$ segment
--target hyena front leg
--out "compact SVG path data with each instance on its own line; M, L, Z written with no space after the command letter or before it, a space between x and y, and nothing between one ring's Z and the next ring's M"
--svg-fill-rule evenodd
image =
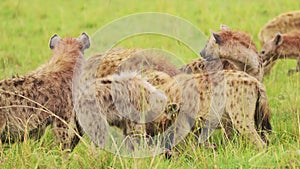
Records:
M130 120L126 120L125 124L126 124L125 128L124 129L124 134L126 138L126 143L129 149L130 150L134 150L135 146L139 146L144 143L142 142L147 142L146 137L146 128L145 124L140 123L136 123L136 122Z
M297 67L293 69L289 69L288 74L289 75L291 75L300 71L300 60L298 60L297 63Z

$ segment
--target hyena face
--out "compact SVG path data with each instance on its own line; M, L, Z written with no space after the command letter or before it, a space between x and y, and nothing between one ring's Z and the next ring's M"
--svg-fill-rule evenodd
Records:
M292 69L289 69L288 74L299 72L300 68L300 39L300 32L299 30L295 30L284 34L277 33L274 38L268 41L263 45L262 50L260 54L264 61L264 70L265 68L266 72L270 70L275 63L276 59L283 59L285 58L298 60L298 64L296 68Z
M272 57L274 61L276 59L279 57L279 54L276 54L277 52L278 47L282 44L283 40L282 35L279 33L277 33L275 37L268 41L264 44L260 53L260 55L262 58L264 62L271 59Z
M211 31L211 35L212 35L208 41L205 47L200 53L200 54L204 59L209 60L214 60L220 58L220 52L219 43L220 43L217 38L218 38L220 37L216 34L212 32Z
M260 55L263 60L264 74L266 75L270 74L270 72L272 68L275 64L275 62L279 57L279 55L277 53L276 55L278 47L282 44L283 40L283 39L280 33L277 33L275 37L273 39L266 41L261 50Z
M202 57L209 61L220 59L222 60L227 60L235 64L237 70L244 71L250 75L256 78L261 81L263 76L262 65L262 60L259 55L255 45L250 36L243 32L235 31L231 31L228 27L221 25L221 30L218 32L211 32L211 36L206 45L206 46L200 53Z
M235 31L231 31L227 26L221 25L221 30L218 32L211 32L211 36L206 45L206 46L200 53L202 57L208 60L211 60L219 58L221 59L242 60L242 58L246 59L253 56L257 58L258 55L256 47L251 38L249 35L243 32Z

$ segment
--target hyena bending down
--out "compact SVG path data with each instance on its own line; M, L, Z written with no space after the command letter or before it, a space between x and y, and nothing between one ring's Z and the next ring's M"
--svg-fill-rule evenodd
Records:
M258 37L262 46L263 46L267 43L268 43L278 35L275 34L279 33L284 34L292 32L300 29L300 11L292 11L294 12L283 13L271 20L267 23L264 26L260 31L258 35ZM268 60L264 59L264 66L265 64L264 73L266 75L270 74L271 68L275 65L276 61ZM300 58L295 58L298 59L298 60L296 69L290 69L288 73L289 74L296 72L298 72L300 68ZM265 54L261 54L265 57L266 57ZM291 48L287 48L288 51ZM292 45L295 46L295 44ZM271 44L267 45L268 46Z
M146 71L145 77L148 82L164 92L168 97L168 105L178 105L177 110L182 110L184 106L187 106L194 111L183 111L183 120L188 118L195 119L200 126L193 126L193 124L183 124L182 121L176 123L181 126L176 128L176 130L182 131L183 126L191 125L196 131L197 127L205 128L206 119L210 124L215 123L221 124L224 128L228 137L231 137L233 129L237 130L240 134L245 136L257 146L261 148L265 146L266 139L263 131L271 131L269 107L265 90L263 85L253 77L241 71L222 71L205 74L193 74L191 79L182 80L182 74L176 75L172 77L166 73L158 71ZM102 105L112 105L107 107L107 113L114 112L116 108L112 106L114 103L112 96L111 84L113 84L111 77L103 78L104 79L110 78L109 82L106 80L100 80L102 86L107 86L103 93L97 96ZM164 119L170 125L170 120L175 111L165 111L169 108L160 109L160 114L164 109L164 113L155 122L162 122ZM132 105L142 105L143 100L136 91L127 95L133 98L130 99ZM152 135L162 131L156 129L154 123L150 125L146 125L146 133ZM186 93L186 99L181 99L182 92L186 89L196 89L190 93ZM97 135L100 129L90 127L93 132L89 135ZM192 100L193 104L198 106L185 105L183 100ZM133 91L139 90L140 85L130 85ZM188 97L195 92L200 94L198 98ZM129 84L136 84L135 81L141 80L132 78ZM125 77L122 81L125 87L128 81ZM120 120L108 120L117 124ZM219 120L215 115L214 113L221 116ZM225 85L218 82L225 80ZM263 140L259 137L258 130L261 134ZM196 111L196 114L190 114L188 113ZM216 112L212 112L212 110L220 110ZM127 127L123 124L122 128ZM121 85L122 82L116 82ZM147 99L147 91L145 96ZM183 123L188 123L185 120ZM224 110L221 109L223 105ZM112 113L116 115L117 113Z
M168 96L171 103L178 103L180 107L184 106L180 96L182 91L186 89L195 89L195 92L199 93L198 113L196 115L188 113L193 111L182 112L184 117L190 117L190 119L196 119L196 123L200 126L189 126L195 130L201 129L208 129L209 125L214 125L217 127L218 124L224 127L226 135L230 138L232 135L234 129L251 141L258 147L261 148L265 147L265 142L267 139L265 136L265 131L271 131L270 116L270 112L266 92L263 84L253 77L242 71L225 70L204 74L193 74L191 79L185 80L178 88L178 82L182 75L178 75L161 87L161 88ZM188 96L194 93L193 92L185 94L187 98L191 99L193 98ZM182 128L182 124L177 128ZM198 98L194 98L195 102ZM259 136L258 131L261 135L261 137Z
M275 60L288 58L289 59L294 59L298 60L298 63L296 68L294 69L290 69L288 72L289 75L293 73L298 72L300 71L300 30L296 30L283 34L279 33L278 32L274 38L268 41L263 45L261 53L260 53L264 60L264 67L267 72L269 72L276 61Z
M254 43L249 35L243 32L230 30L227 26L221 24L221 30L218 32L211 32L211 36L206 45L206 46L200 53L203 58L207 60L204 64L207 65L207 71L214 67L223 69L228 70L228 69L244 71L245 72L261 81L263 77L262 60L259 55L256 47ZM189 63L187 66L191 68L193 73L198 73L203 71L201 69L204 62L200 60ZM217 66L222 63L224 67ZM219 58L222 62L217 62Z
M96 145L103 146L106 140L104 132L108 129L101 123L105 122L111 126L115 126L123 130L124 136L141 135L153 135L153 130L158 131L154 126L160 125L160 122L171 118L166 116L165 110L167 101L165 94L158 90L151 84L145 80L149 77L153 69L158 70L162 70L166 72L166 77L170 77L178 72L177 68L161 57L151 51L146 51L137 48L129 49L115 48L102 55L96 55L87 60L84 71L81 77L82 84L92 82L93 88L87 89L79 96L78 105L75 105L75 109L81 109L85 107L89 109L96 104L95 111L86 110L80 111L76 111L78 120L83 129L91 138ZM156 81L158 73L154 76L151 76L152 82L158 85L164 83L167 79ZM101 115L102 119L95 120ZM93 101L89 99L94 97ZM94 92L97 95L93 96Z
M84 32L77 38L68 38L62 39L56 35L53 36L50 41L50 47L53 52L51 59L45 64L40 67L35 71L27 75L0 81L0 134L2 142L13 142L23 140L27 132L32 138L39 138L43 133L46 126L51 124L53 130L57 140L57 142L61 143L63 149L70 149L72 150L79 140L74 131L77 127L75 116L73 109L72 96L71 92L73 73L83 59L83 53L85 49L89 48L89 38Z

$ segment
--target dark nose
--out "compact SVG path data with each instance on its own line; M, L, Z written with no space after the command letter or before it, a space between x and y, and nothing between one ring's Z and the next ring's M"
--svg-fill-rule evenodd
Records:
M200 54L203 58L207 57L205 55L205 49L203 49L200 53Z

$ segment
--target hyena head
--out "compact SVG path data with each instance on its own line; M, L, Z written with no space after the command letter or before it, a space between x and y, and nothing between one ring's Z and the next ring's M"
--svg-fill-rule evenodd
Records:
M67 38L63 39L58 36L57 34L53 35L50 39L49 45L50 49L54 52L61 52L74 49L72 50L78 49L75 47L78 47L83 54L84 50L89 48L90 46L90 41L89 36L85 33L84 32L77 38Z
M258 53L256 46L252 39L250 35L244 32L230 30L227 26L221 25L220 32L211 32L211 36L207 43L205 47L200 53L203 58L209 61L219 59L224 60L228 60L234 63L238 69L238 70L247 72L247 73L261 81L263 75L262 64L262 60Z
M264 72L265 74L269 74L271 70L271 69L274 65L276 60L280 57L281 54L278 51L283 42L283 38L281 33L277 33L273 38L265 42L260 53L260 58L261 56L263 60Z
M272 58L274 60L279 59L277 58L281 55L277 52L277 49L281 46L283 42L283 38L281 33L277 33L273 38L265 42L260 53L260 55L263 59L264 62L271 59Z
M200 53L202 57L208 60L212 60L220 58L221 59L227 59L235 61L241 61L245 63L253 57L257 58L258 56L259 58L258 53L255 45L251 38L251 36L246 33L237 31L233 31L228 28L227 26L223 25L222 24L219 32L212 32L211 30L211 36L207 43L205 47Z

